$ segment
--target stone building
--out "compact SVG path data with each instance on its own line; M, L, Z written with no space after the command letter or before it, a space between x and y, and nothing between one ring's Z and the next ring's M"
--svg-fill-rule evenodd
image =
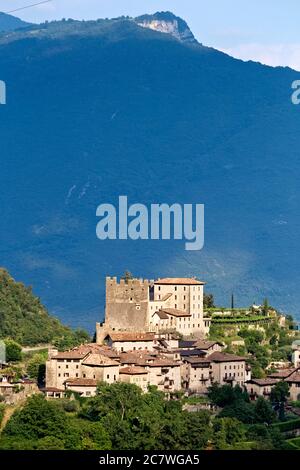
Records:
M203 307L203 291L205 283L194 278L165 278L154 281L135 279L123 280L122 278L118 284L117 277L106 277L106 296L105 319L103 324L97 323L96 328L97 343L101 344L108 334L121 331L132 332L178 332L185 336L191 336L203 337L208 334L210 326L210 318L204 318Z
M46 387L45 392L49 389L64 390L66 384L71 383L70 380L75 380L72 385L79 379L82 387L84 387L83 382L93 380L97 382L103 381L111 384L119 380L119 364L116 360L109 356L109 350L105 349L101 349L95 350L94 345L83 345L83 347L75 348L73 350L59 353L55 350L51 350L46 364Z

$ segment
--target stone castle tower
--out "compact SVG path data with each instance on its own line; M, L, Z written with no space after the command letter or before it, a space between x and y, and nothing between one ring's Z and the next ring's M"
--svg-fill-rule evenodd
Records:
M106 295L105 322L101 325L97 322L96 329L97 343L101 343L106 335L110 332L115 331L138 331L140 332L147 331L149 322L148 317L149 293L149 288L150 284L148 280L134 279L124 280L122 278L118 284L116 277L106 277Z

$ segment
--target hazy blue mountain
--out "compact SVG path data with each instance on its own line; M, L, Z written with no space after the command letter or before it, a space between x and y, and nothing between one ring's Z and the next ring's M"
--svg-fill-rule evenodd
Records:
M232 291L237 303L244 306L266 297L276 306L298 313L300 273L298 250L300 230L299 144L300 108L291 103L291 84L300 74L287 68L272 68L251 62L245 63L210 48L177 40L173 36L138 26L132 19L123 19L92 22L63 21L36 26L0 37L0 78L7 83L7 106L0 106L0 136L1 148L0 197L1 219L0 244L1 262L16 278L32 284L51 312L59 316L66 322L92 329L95 321L103 316L105 275L120 275L127 269L139 276L150 277L197 275L208 282L207 290L216 294L217 302L229 304ZM99 241L96 237L96 208L101 202L117 203L118 195L128 195L130 203L204 203L206 208L205 248L197 253L184 251L184 242L152 241Z
M10 31L29 26L29 23L27 23L18 18L14 17L15 16L10 15L0 12L0 32L5 32Z

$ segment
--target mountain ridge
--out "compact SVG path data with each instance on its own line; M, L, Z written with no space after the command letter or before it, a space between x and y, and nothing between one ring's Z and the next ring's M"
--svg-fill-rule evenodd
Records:
M139 27L131 21L101 21L96 25L65 22L43 27L52 37L43 32L33 35L26 31L9 34L13 41L3 37L0 49L0 67L10 95L9 106L0 107L2 161L0 202L3 229L0 233L2 263L17 277L28 281L45 301L49 310L69 324L83 326L90 330L104 315L104 275L121 275L127 268L137 276L148 278L195 275L208 281L207 290L214 293L218 304L229 304L232 291L239 305L248 305L269 296L270 304L297 313L299 268L296 256L300 223L297 209L299 168L297 151L298 109L290 102L290 85L300 75L288 68L272 68L253 62L244 62L203 46L192 47L165 34ZM119 194L128 195L129 203L204 203L206 207L206 240L204 250L193 254L185 252L181 241L100 241L96 239L96 207L103 202L116 204ZM64 28L75 31L64 40Z
M0 33L3 32L7 32L15 30L19 28L24 28L30 26L31 24L24 21L14 16L1 12L0 13Z

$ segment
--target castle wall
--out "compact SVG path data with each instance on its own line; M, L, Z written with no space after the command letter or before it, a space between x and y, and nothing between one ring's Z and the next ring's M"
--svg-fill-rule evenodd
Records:
M149 282L136 279L130 280L126 283L123 279L118 283L116 278L107 277L106 280L106 300L105 323L106 327L116 331L120 330L133 331L147 331L147 327L148 323L147 319L149 296Z

